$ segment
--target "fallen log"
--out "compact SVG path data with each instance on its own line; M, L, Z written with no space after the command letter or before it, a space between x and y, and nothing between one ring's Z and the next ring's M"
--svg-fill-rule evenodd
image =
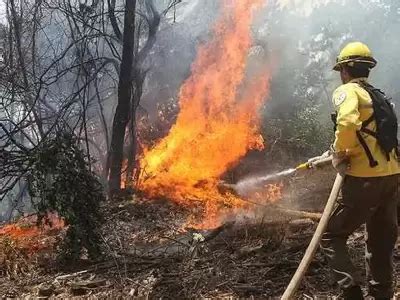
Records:
M275 212L279 213L283 213L290 216L298 218L306 218L310 219L314 221L318 221L321 219L322 215L323 214L296 210L290 209L285 208L280 206L268 204L268 205L246 199L241 199L241 201L257 206L263 207L268 209L268 213L272 213Z
M204 242L208 242L213 239L217 237L221 232L232 227L235 223L236 222L228 222L212 230L206 234L204 235L205 239Z
M99 279L95 280L79 281L70 283L70 287L73 288L79 289L80 288L92 289L107 285L106 284L106 280L104 279Z
M82 270L84 271L80 271L75 273L63 275L60 275L55 278L56 281L61 280L70 279L68 278L79 276L85 274L89 272L88 270Z
M317 213L302 211L295 210L283 208L284 207L277 207L276 209L278 212L286 214L293 217L299 218L310 219L314 221L318 221L321 219L322 215L321 213Z
M263 291L265 289L261 286L255 286L248 284L240 284L242 285L237 285L233 286L233 289L238 290L241 292L254 293L259 293Z

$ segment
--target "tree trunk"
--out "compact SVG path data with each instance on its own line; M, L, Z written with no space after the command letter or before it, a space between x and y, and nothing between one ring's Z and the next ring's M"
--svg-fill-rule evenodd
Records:
M131 110L130 112L132 92L132 77L131 79L134 54L135 30L135 20L136 0L126 0L124 20L123 41L123 48L122 59L120 69L118 92L118 104L115 113L113 122L112 137L110 151L110 164L109 187L110 195L112 195L120 190L121 182L121 172L123 160L123 150L126 128L130 118Z
M128 158L127 165L126 182L126 186L133 187L134 183L134 175L135 170L138 171L138 165L136 157L137 157L138 144L136 132L136 112L140 102L142 96L144 77L137 70L134 74L135 74L134 92L132 100L132 111L129 129L129 139Z
M136 165L136 147L137 143L136 138L135 113L133 113L132 116L131 125L129 131L129 137L128 156L127 160L126 179L126 187L133 188L134 182L134 173Z

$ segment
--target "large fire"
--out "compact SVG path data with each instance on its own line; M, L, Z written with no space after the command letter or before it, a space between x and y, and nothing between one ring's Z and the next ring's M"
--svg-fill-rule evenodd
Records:
M197 57L193 64L190 77L184 82L179 94L180 112L174 125L167 136L151 149L145 151L141 164L143 175L139 187L151 197L165 197L186 204L196 201L205 201L207 221L204 226L214 226L223 208L230 207L236 208L245 206L244 202L232 194L221 194L217 188L220 177L251 149L263 149L263 140L259 132L259 112L269 89L269 76L265 73L246 80L246 63L252 43L251 26L256 10L264 6L265 0L230 0L221 2L223 14L216 23L211 41L200 47Z

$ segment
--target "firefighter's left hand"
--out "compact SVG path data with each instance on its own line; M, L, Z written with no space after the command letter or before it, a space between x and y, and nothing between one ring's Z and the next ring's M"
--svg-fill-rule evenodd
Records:
M342 152L338 153L333 153L332 162L332 164L336 171L343 176L347 173L346 172L350 169L350 161L348 156L345 152Z

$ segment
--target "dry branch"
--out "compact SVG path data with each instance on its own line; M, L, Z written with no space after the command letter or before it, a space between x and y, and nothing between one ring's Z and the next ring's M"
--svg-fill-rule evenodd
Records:
M293 217L299 218L303 218L310 219L314 221L318 221L321 219L322 215L321 213L315 213L303 211L288 209L281 207L277 207L276 209L278 212L286 214Z

